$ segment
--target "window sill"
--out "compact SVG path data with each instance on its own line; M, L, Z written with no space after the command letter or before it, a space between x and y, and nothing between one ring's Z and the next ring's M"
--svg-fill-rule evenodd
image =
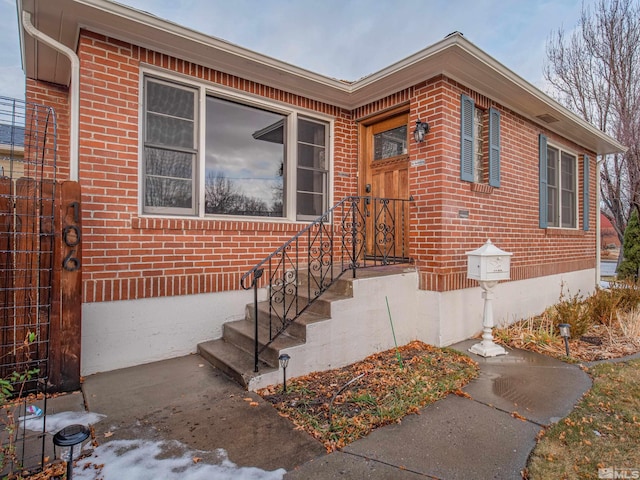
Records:
M200 218L140 216L132 218L132 229L143 230L172 230L191 231L195 230L206 231L227 231L231 230L244 231L267 231L288 233L290 232L297 233L300 229L301 225L307 225L307 222L295 222L284 218L264 220L259 220L254 217L243 219L236 217L228 219L212 218Z
M548 237L577 237L584 236L588 233L583 230L579 229L555 228L545 228L545 235Z
M487 184L477 183L476 184L475 182L470 184L470 190L473 192L488 194L489 194L493 193L494 187Z

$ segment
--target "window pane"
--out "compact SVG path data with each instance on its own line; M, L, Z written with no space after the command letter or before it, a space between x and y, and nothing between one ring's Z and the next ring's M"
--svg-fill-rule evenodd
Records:
M483 146L484 136L483 115L483 111L476 107L474 110L474 182L481 183L484 181L483 161Z
M318 217L324 213L324 200L321 194L306 193L304 192L298 192L297 197L297 210L299 215Z
M407 153L407 125L403 125L393 129L378 133L374 135L374 160L379 160L405 154Z
M555 227L559 227L559 218L558 179L558 150L548 146L547 151L547 218L548 226Z
M300 119L298 123L298 141L314 145L325 146L326 138L325 131L326 125L302 119Z
M563 227L572 228L576 227L576 158L569 154L562 152L561 159L562 193L561 218Z
M163 114L170 116L193 120L194 118L194 108L195 92L191 90L158 82L148 78L146 85L147 89L146 92L146 107L147 111Z
M173 151L147 147L145 150L145 171L147 175L174 177L185 179L191 179L193 172L193 162L195 161L194 154Z
M194 148L194 121L162 116L152 113L147 113L146 136L146 142L158 145L181 147L192 149Z
M319 193L324 193L325 189L325 182L326 176L325 172L321 172L299 168L297 178L297 187L298 191L303 191Z
M575 213L575 197L572 192L568 192L563 190L562 195L562 227L573 228L576 226L575 221L576 220Z
M150 207L181 208L193 209L193 174L195 155L167 150L156 149L146 147L145 152L145 206Z
M300 166L313 168L322 170L326 170L325 153L325 148L312 146L302 143L298 143L298 165Z
M206 213L219 214L261 216L282 216L284 199L285 150L284 145L286 116L208 96L206 103L206 148L205 209Z
M190 179L188 180L160 177L147 176L145 186L145 206L152 207L179 208L192 209L192 183Z

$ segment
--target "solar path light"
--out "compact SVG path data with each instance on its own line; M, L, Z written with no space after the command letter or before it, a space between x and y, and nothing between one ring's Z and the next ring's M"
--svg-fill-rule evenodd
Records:
M55 456L66 462L66 480L72 480L73 461L82 450L82 445L90 436L90 431L85 425L74 424L65 427L54 435L53 439Z
M570 356L569 343L568 341L570 337L570 324L563 323L558 325L560 331L560 335L564 340L565 344L566 356Z
M279 356L279 363L283 370L283 393L287 393L286 376L286 369L288 365L290 358L289 354L284 353Z

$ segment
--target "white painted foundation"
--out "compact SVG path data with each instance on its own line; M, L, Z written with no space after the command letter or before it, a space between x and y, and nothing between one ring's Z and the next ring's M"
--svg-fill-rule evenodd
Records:
M222 325L226 322L244 318L245 306L253 301L253 292L240 290L222 293L204 294L111 302L83 303L82 314L81 375L87 375L195 353L198 342L222 337Z
M438 346L446 346L473 336L482 330L483 301L480 287L441 293L418 290L418 276L414 270L397 275L355 280L353 287L354 297L332 303L332 319L308 326L306 344L285 350L292 358L287 371L288 376L296 376L319 370L339 367L359 360L373 353L392 348L394 340L385 300L387 296L398 346L416 339ZM220 293L113 302L83 304L82 375L122 368L193 353L200 342L221 337L223 323L244 317L246 305L253 302L253 291L234 291ZM500 325L541 313L547 307L557 302L564 283L566 293L572 295L578 292L586 296L594 290L595 270L588 270L526 280L500 283L496 286L493 307L495 323ZM277 372L251 385L252 389L281 381L281 374Z

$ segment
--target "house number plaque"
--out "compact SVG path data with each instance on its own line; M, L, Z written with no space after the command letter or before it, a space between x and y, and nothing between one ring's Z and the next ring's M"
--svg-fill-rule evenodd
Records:
M73 272L79 270L81 266L81 260L76 257L76 247L81 243L81 233L79 228L77 225L79 222L79 202L73 202L68 205L67 210L73 209L72 224L64 227L62 233L62 238L66 246L71 247L71 249L63 260L62 265L65 270Z

